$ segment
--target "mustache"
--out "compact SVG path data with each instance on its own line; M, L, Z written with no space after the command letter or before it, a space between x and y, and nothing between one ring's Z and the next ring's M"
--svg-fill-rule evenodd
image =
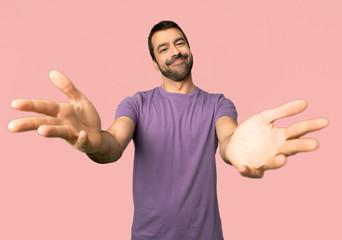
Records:
M184 59L188 58L188 54L184 53L186 54L179 53L178 55L174 57L167 61L166 60L166 65L170 65L179 59Z

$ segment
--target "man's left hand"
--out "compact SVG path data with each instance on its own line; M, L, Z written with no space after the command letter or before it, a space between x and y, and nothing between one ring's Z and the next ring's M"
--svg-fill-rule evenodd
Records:
M297 122L286 128L278 128L273 125L275 120L297 114L303 111L307 105L306 101L302 100L296 100L273 109L264 111L251 117L237 127L232 136L226 149L225 156L233 166L237 168L241 175L253 178L262 178L265 170L274 169L281 167L286 163L286 157L301 152L313 151L318 148L319 144L317 140L312 138L299 138L308 133L328 126L329 121L325 118L317 118L305 121Z

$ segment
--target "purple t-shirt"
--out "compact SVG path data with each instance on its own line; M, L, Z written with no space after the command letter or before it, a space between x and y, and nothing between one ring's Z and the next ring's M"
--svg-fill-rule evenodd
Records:
M222 240L223 237L217 199L216 184L216 170L215 155L218 144L215 128L215 121L223 116L228 116L236 120L237 114L233 103L221 94L210 94L196 87L194 91L188 94L168 93L161 86L152 90L137 93L132 97L125 98L120 104L116 112L116 118L127 115L135 124L135 130L133 138L135 146L134 168L133 179L134 217L132 229L132 240Z

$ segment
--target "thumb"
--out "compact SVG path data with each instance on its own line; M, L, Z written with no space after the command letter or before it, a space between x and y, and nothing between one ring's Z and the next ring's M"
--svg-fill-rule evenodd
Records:
M83 95L82 94L74 85L69 78L62 73L56 70L54 70L50 72L49 77L53 84L60 90L65 94L67 95L70 100L78 98Z
M88 135L86 131L82 130L79 133L77 140L76 144L75 142L75 147L81 151L84 152L86 152L88 145L89 141L88 139Z
M273 109L271 109L270 114L271 112L270 118L271 116L271 122L272 122L277 119L291 116L295 115L305 110L307 106L307 102L304 100L296 100L284 104Z

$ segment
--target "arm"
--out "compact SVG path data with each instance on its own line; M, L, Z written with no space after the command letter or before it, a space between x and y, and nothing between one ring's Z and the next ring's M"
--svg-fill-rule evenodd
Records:
M241 175L253 178L261 178L266 170L274 169L282 167L286 162L286 157L301 152L312 151L318 148L318 140L310 138L301 138L304 134L324 128L329 124L327 118L317 118L305 121L297 122L286 128L278 128L274 126L274 121L280 118L288 117L302 112L306 108L307 104L304 100L299 100L290 102L276 108L264 111L251 117L241 124L235 129L232 135L230 131L226 135L230 134L229 141L219 141L223 144L221 152L225 161L229 160L232 165L237 168ZM218 132L225 129L219 126ZM217 133L218 136L224 136L224 133Z
M8 126L9 130L13 132L20 132L33 130L37 130L39 134L45 137L56 137L64 139L77 149L88 154L94 161L103 163L116 161L121 155L132 137L134 129L134 124L132 120L124 117L118 118L107 131L101 131L101 121L97 111L93 105L73 84L65 75L57 71L50 72L50 78L56 87L70 98L70 103L58 103L46 100L28 99L17 99L11 102L12 107L18 110L25 111L29 111L44 114L44 116L16 119L10 122Z
M226 163L231 164L231 163L225 154L230 140L237 126L237 124L235 120L227 116L223 116L218 119L215 126L216 128L216 133L218 138L220 151L220 154L222 158Z
M119 159L129 143L133 136L135 126L133 121L129 118L124 116L116 119L110 128L106 131L102 131L102 137L100 146L101 146L99 150L93 153L87 153L88 157L94 161L100 163L108 163L113 162Z

